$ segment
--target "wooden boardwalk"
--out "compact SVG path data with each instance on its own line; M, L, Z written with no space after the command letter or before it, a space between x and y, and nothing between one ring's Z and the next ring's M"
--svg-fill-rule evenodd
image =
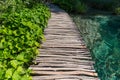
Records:
M32 72L33 80L98 80L97 75L93 67L94 62L92 61L89 50L87 49L81 36L80 35L79 31L78 31L76 26L73 22L72 20L67 13L55 6L51 5L50 7L51 11L51 19L49 20L48 27L45 31L46 43L45 41L42 45L42 48L40 49L40 53L35 60L35 62L38 64L32 65L29 67L34 71Z

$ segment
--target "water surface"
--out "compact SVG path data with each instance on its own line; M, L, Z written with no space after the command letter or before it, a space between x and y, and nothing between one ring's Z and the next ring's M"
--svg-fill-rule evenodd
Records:
M95 61L95 66L94 64L96 71L97 71L99 76L101 80L120 80L120 16L106 15L72 15L72 17L74 21L78 27L80 32L82 35L84 39L86 44L90 50L92 56Z

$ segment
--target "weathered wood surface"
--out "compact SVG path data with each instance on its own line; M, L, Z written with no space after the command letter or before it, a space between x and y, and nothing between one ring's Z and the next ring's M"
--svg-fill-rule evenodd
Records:
M49 20L48 27L45 31L46 42L43 43L41 49L40 48L40 53L34 61L36 64L30 66L30 68L34 71L32 72L33 80L98 80L97 74L96 73L93 67L94 62L92 61L91 56L88 49L87 49L81 36L80 35L80 34L72 20L67 13L57 7L52 5L51 7L50 5L51 11L51 19Z

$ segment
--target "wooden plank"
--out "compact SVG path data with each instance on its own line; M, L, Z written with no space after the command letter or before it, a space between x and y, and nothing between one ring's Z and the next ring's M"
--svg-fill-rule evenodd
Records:
M93 77L87 76L87 77L83 75L81 76L77 75L79 76L75 75L45 75L43 76L33 76L33 79L36 80L41 80L39 79L44 80L49 80L53 79L51 80L63 79L67 79L68 78L73 79L86 80L100 80L95 77Z
M57 43L61 44L72 45L74 45L72 40L71 41L63 40L65 41L58 40L60 41L54 40L48 40L50 41L46 40L48 42L44 42L44 44L52 44L50 43L59 44ZM75 44L78 45L86 45L82 42L80 42L76 40L77 41L74 41Z
M84 68L88 69L86 68L90 67L90 70L92 66L86 63L80 63L66 62L60 62L62 61L54 62L45 62L35 61L36 65L30 65L32 66L43 67L47 67L58 68L62 67L63 68L67 68L65 67L70 68L74 68L79 67Z
M49 32L49 31L59 31L62 32L62 31L71 31L71 32L80 33L78 31L76 31L76 29L74 27L71 26L71 27L67 27L68 25L66 25L66 27L62 25L62 26L60 25L60 26L57 26L57 28L53 28L53 29L51 29L52 27L56 27L55 25L51 26L51 28L47 28L45 29L46 32ZM58 30L57 28L59 28ZM64 28L66 28L64 29Z
M42 55L42 53L44 54L44 53L49 53L52 54L53 53L53 54L56 53L56 54L66 54L67 55L67 54L72 54L72 55L82 55L83 54L83 55L88 55L89 56L90 54L88 54L88 52L84 52L84 51L82 52L82 51L67 51L67 48L66 51L65 50L59 50L57 51L56 49L53 48L51 48L51 50L49 49L49 50L47 50L48 48L46 49L46 51L44 51L44 49L42 49L40 51ZM66 53L68 53L66 54ZM53 49L53 50L52 49Z
M78 79L54 79L57 80L80 80Z
M64 29L67 30L65 29L73 30L77 30L73 27L66 27L55 25L48 25L52 27L49 27L49 29ZM57 26L59 27L56 27ZM46 27L46 29L47 29L47 28ZM77 33L77 35L78 35L78 34Z
M84 44L82 40L78 39L69 39L68 37L69 40L66 39L60 40L62 38L58 37L60 38L57 38L53 37L55 38L50 37L45 41L48 42L59 42L57 43L61 42L75 42L75 43L79 42L80 45L80 43ZM64 40L65 41L63 41L63 40Z
M68 59L75 60L81 60L92 61L91 57L79 56L70 56L58 55L42 55L42 54L36 58L50 58L59 59L63 59L67 60L65 59L70 60Z
M93 71L91 70L95 71L93 66L88 65L88 66L76 64L69 63L71 64L64 64L66 63L61 64L57 63L58 64L52 63L40 63L36 65L31 65L30 69L31 67L31 69L38 68L42 68L44 70L45 69L47 70L52 69L56 69L54 70L62 68L62 69L65 68L69 68L65 70L71 69L76 70L76 67L78 69L79 67L79 70L84 69L89 70ZM48 66L50 67L42 67L44 66ZM67 67L70 66L72 67ZM47 69L45 68L49 68Z
M48 61L55 61L53 60L60 61L64 61L77 62L81 62L88 63L92 63L94 62L90 59L92 58L88 58L88 59L84 57L79 58L75 58L69 57L70 58L66 57L46 57L48 58L44 57L40 57L42 58L37 57L36 60L45 61L45 60Z
M56 55L69 56L75 56L80 55L86 57L91 57L91 55L90 55L86 52L87 53L77 52L77 50L75 54L75 52L64 52L52 51L40 51L40 54L44 54L48 55L46 54L51 55ZM37 56L40 57L40 55ZM67 53L67 54L66 55L66 53Z
M66 48L79 49L85 49L87 47L84 45L61 45L63 44L54 45L50 44L52 45L48 45L44 44L43 46L42 44L42 48Z
M71 68L66 68L68 67L64 68L66 67L61 68L57 67L59 68L54 68L50 67L46 68L43 68L39 66L35 67L34 66L29 68L35 71L82 71L80 70L85 71L94 72L96 71L87 67L86 69L85 66L83 66L80 68L81 67Z
M51 34L55 35L53 34L59 35L74 35L79 34L79 33L68 31L61 31L63 32L59 31L48 31L43 33L47 34ZM67 33L68 34L66 34L66 33Z
M59 72L53 71L33 71L32 74L35 74L40 75L38 74L43 75L47 74L50 75L81 75L92 76L97 77L97 74L96 73L87 71L81 71L83 70L79 71L70 71L66 72L60 71Z
M50 63L51 65L54 64L58 65L59 64L65 64L66 62L66 65L71 63L71 64L75 63L73 64L75 65L76 63L79 68L79 65L92 66L94 62L90 63L85 62L87 63L83 62L78 62L80 63L77 62L72 62L68 61L70 62L66 61L45 61L35 60L37 61L33 61L33 62L41 64L39 63L48 63L46 64ZM75 67L75 66L67 66L68 68L71 67ZM49 64L49 66L50 66L50 65Z
M76 47L80 47L85 48L87 47L83 44L59 44L55 42L53 43L43 43L42 47L43 46L48 46L46 47L51 46L55 46L58 47L56 46L63 47L74 47L72 48Z
M81 56L87 57L91 57L91 55L86 52L77 52L79 51L74 52L64 51L66 52L60 51L62 52L58 51L52 50L54 51L51 50L50 52L49 50L43 51L44 50L40 51L40 54L52 55L56 55L67 56L79 56L83 57ZM40 56L39 54L38 56Z
M41 51L52 51L59 52L72 53L82 53L80 54L85 53L89 55L90 55L90 53L86 48L84 49L75 49L63 48L47 48L45 49L38 49Z
M41 54L37 56L40 57L49 57L62 58L71 58L75 59L73 58L78 59L82 59L91 60L91 57L89 56L80 55L72 56L73 55L69 56L67 56L63 55L65 56L61 55L56 55L58 54L54 55L56 54L51 55L47 54ZM64 54L65 54L65 53L64 52Z
M53 34L44 35L47 37L47 36L52 37L59 37L57 38L61 37L66 38L66 37L69 38L76 38L83 39L78 37L77 38L78 34L75 35L77 36L70 34L72 35L68 35L68 37L65 35L57 35ZM76 39L72 39L74 40Z
M73 35L71 36L75 35L73 36L78 35L76 33L66 34L68 32L63 33L57 32L58 33L54 32L44 32L44 34L48 34L55 35L64 35L68 36Z

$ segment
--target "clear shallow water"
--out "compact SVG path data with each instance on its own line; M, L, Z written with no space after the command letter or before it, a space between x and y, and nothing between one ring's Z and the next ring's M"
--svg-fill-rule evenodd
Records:
M94 16L90 16L72 15L72 17L77 26L78 26L79 30L83 37L86 43L86 44L90 50L92 56L95 61L95 66L94 64L96 71L97 71L99 76L101 80L120 80L120 16L107 16L103 15L103 16L98 15Z

